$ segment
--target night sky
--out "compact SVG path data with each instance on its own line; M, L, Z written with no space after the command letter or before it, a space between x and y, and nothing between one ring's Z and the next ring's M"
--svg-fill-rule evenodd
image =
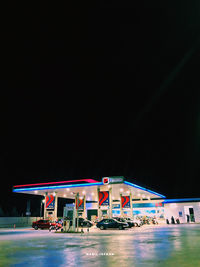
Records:
M44 13L36 14L28 10L21 15L15 11L18 6L13 5L3 23L2 76L1 148L0 153L1 186L0 206L5 212L15 206L21 211L25 209L25 197L11 193L13 185L26 183L56 181L80 178L89 178L100 179L104 176L123 175L130 181L149 187L171 198L186 197L200 197L198 184L200 172L200 70L200 1L164 1L153 2L145 0L134 6L123 5L113 1L106 4L96 2L84 7L55 8L53 12L48 10Z

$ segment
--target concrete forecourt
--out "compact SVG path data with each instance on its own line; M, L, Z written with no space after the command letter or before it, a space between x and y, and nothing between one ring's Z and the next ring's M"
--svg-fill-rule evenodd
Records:
M136 227L124 230L102 230L92 227L89 232L85 231L81 234L57 233L46 230L40 230L36 231L30 228L6 229L0 229L0 266L70 266L132 266L137 267L141 266L148 267L182 266L187 267L200 266L200 255L199 251L200 237L200 224L177 224L175 225L145 225L141 228Z

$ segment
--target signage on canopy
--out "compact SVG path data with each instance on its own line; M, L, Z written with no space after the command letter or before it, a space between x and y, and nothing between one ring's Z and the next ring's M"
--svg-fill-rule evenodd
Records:
M104 185L109 184L119 184L124 182L124 177L122 176L116 176L112 177L103 177L103 179L102 180Z
M80 210L84 210L84 200L79 198L79 200L77 197L76 208L76 209Z
M109 191L100 191L99 194L99 206L108 206L109 204Z
M46 209L54 209L55 207L55 197L52 195L47 195L46 198L46 203L45 201L46 205Z
M121 196L121 202L122 208L130 208L130 196Z

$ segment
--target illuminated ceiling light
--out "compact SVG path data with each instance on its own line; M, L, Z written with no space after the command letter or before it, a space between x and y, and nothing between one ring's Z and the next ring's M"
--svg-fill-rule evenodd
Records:
M36 194L39 192L37 191L33 192Z
M66 194L62 195L65 197L66 197Z
M57 193L53 192L53 196L57 195L55 194Z
M120 192L123 192L124 191L123 188L120 188Z

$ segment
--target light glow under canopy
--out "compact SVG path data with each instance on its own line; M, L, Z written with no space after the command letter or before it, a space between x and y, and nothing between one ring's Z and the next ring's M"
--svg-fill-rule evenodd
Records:
M167 198L165 196L155 192L151 190L145 188L132 183L125 181L124 180L124 184L126 184L134 187L148 192L155 195L160 196L162 198Z

